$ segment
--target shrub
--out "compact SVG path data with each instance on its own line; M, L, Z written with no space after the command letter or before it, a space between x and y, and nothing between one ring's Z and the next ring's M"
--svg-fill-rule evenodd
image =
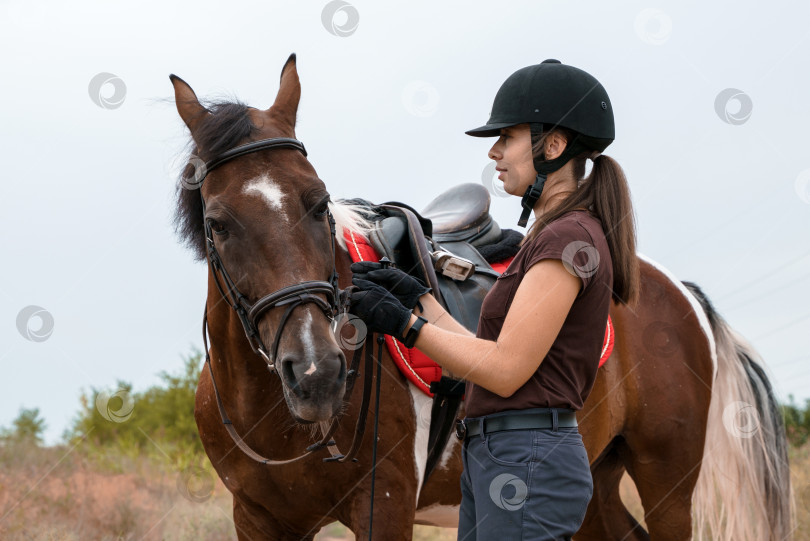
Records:
M43 440L42 435L46 426L44 419L39 417L39 408L35 408L29 409L21 408L17 417L12 423L12 428L0 428L0 439L5 443L33 443L37 445L41 444Z
M781 405L783 417L789 442L794 446L799 447L805 444L810 438L810 399L806 399L803 408L795 404L793 395L789 395L789 403Z
M110 468L127 457L134 459L144 454L170 460L173 466L181 468L198 463L203 451L193 414L196 390L201 368L202 352L196 351L185 357L182 370L176 374L162 372L159 376L164 384L151 387L142 392L134 392L131 383L118 381L115 389L92 389L91 393L84 392L80 398L80 410L72 426L65 435L70 444L82 439L87 439L83 447L102 461L108 461Z

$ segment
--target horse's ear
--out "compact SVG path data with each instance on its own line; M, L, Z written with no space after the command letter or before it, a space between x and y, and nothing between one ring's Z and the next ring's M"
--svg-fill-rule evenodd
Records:
M301 90L300 83L296 67L296 56L294 52L290 56L282 69L280 83L280 88L274 103L267 111L267 112L274 120L283 124L288 128L293 136Z
M178 76L171 74L170 79L174 88L176 105L179 115L190 130L193 136L196 128L200 122L206 115L210 114L208 110L200 104L196 95L190 86Z

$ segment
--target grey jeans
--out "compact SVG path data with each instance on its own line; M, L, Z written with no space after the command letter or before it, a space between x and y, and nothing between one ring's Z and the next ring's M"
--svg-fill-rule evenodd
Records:
M520 540L543 541L570 540L582 524L593 490L593 485L587 453L577 427L557 427L556 429L508 430L469 437L462 445L463 473L461 479L462 500L460 510L458 541L516 541Z

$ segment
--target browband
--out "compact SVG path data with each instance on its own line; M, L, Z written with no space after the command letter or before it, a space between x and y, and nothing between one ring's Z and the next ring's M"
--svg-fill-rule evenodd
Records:
M263 139L238 146L231 149L219 155L215 158L205 164L205 170L203 176L198 182L201 184L207 174L216 168L233 159L261 150L273 148L290 148L299 150L305 156L307 156L307 152L302 142L293 138L280 137L280 138Z

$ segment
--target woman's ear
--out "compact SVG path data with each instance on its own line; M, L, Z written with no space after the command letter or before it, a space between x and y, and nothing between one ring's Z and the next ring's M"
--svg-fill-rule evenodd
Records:
M551 160L556 158L562 154L567 145L567 140L563 134L556 130L553 130L546 138L544 147L546 160Z

